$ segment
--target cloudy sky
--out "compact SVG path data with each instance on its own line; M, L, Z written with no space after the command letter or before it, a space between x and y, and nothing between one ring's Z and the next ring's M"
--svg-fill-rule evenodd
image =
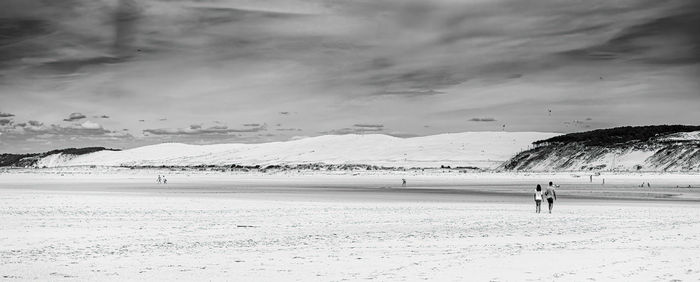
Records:
M3 0L0 16L0 153L39 151L67 147L99 146L126 148L163 142L208 143L277 141L324 134L381 133L404 137L464 131L526 131L569 132L624 125L700 124L700 0L590 0L586 1L558 0L186 0Z

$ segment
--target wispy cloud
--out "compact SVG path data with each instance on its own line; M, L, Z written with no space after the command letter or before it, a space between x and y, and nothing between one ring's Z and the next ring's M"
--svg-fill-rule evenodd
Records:
M59 124L46 124L42 122L34 120L30 120L25 122L11 122L0 125L0 133L2 136L2 142L12 144L20 142L30 146L39 144L48 145L52 145L57 147L94 146L112 144L117 144L117 142L128 142L135 138L127 132L121 131L113 131L106 129L98 123L90 121L86 121L80 124L63 125ZM19 147L27 149L14 150L14 152L21 151L42 151L40 150L32 150L31 147Z
M699 104L697 72L699 40L697 31L700 2L693 0L663 1L636 0L622 1L592 0L583 2L547 0L459 1L378 0L374 1L271 0L267 1L124 0L102 1L78 0L63 1L5 0L0 13L0 88L3 109L19 116L54 123L59 121L84 122L87 118L63 116L76 109L90 113L120 113L98 120L108 126L182 142L195 139L197 130L209 129L208 137L212 140L260 127L251 125L240 128L182 127L194 120L217 120L230 125L252 120L259 124L279 124L310 132L343 133L403 131L418 134L492 129L496 124L486 120L463 121L494 116L510 130L569 131L575 127L562 122L597 117L589 126L666 123L692 123L700 119L693 106ZM383 121L388 129L350 126L357 120ZM246 141L282 140L290 136L247 136ZM11 146L25 147L17 138ZM553 108L556 114L546 115L547 108ZM431 128L422 127L430 119ZM638 111L649 113L637 118Z
M355 134L374 133L378 133L384 131L384 125L378 124L354 124L353 127L348 127L336 129L325 131L319 133L326 134L342 135L345 134Z
M298 128L277 128L274 130L279 131L303 131L302 129Z
M363 128L380 129L384 127L384 125L380 124L355 124L353 125L354 127Z
M473 118L469 119L469 121L476 122L493 122L497 120L495 118L487 117L483 117L481 118Z
M700 53L698 49L700 45L700 37L696 27L700 25L700 18L697 13L700 12L700 4L696 3L684 10L624 28L612 38L600 44L590 46L583 48L568 51L561 53L575 59L598 61L636 60L641 62L653 64L694 64L700 62Z
M233 128L223 125L212 126L208 127L204 127L201 125L192 125L187 128L169 128L147 129L143 130L143 133L147 135L223 135L235 133L248 133L264 131L267 130L265 126L250 127L238 129Z

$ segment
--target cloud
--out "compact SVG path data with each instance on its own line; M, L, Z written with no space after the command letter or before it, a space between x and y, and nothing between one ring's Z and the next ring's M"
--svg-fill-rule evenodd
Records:
M226 135L234 133L248 133L264 131L266 130L266 126L261 126L249 128L239 129L233 129L226 126L218 126L204 127L200 125L192 125L187 128L170 128L148 129L143 130L144 135Z
M38 121L32 120L31 120L27 122L29 125L30 126L36 127L40 127L44 125L43 123ZM25 126L24 124L21 126Z
M99 124L94 122L89 121L85 121L85 122L81 124L81 127L88 129L100 129L103 127Z
M111 132L104 129L98 124L90 122L86 122L80 125L64 126L52 124L47 126L42 123L34 121L30 121L30 123L22 128L26 133L33 135L41 135L46 134L51 135L75 137L88 136L101 136Z
M274 130L278 131L302 131L302 129L298 128L278 128Z
M0 112L0 118L12 117L16 115L10 113Z
M561 53L576 59L598 61L627 60L635 60L655 64L695 64L700 62L700 35L697 29L700 24L700 4L696 3L687 7L683 11L666 16L650 19L643 23L628 27L620 31L616 36L601 44L568 51Z
M68 118L64 119L64 121L68 121L69 122L78 120L86 118L86 116L80 113L71 113Z
M248 127L258 127L261 125L257 123L249 123L247 124L243 124L243 126Z
M104 129L102 125L91 121L86 121L81 124L75 124L67 126L55 124L47 125L41 121L31 120L30 121L17 123L9 123L0 129L3 134L4 138L16 142L32 140L48 139L56 141L77 140L83 139L88 140L101 140L130 139L134 137L126 132L117 132Z
M578 1L536 0L463 1L441 0L428 1L410 0L345 1L295 0L245 1L27 0L4 0L0 15L0 88L2 108L48 121L76 109L89 109L91 113L120 113L104 125L139 132L147 127L170 141L195 141L199 128L158 128L179 126L161 121L161 126L146 126L166 116L173 120L219 120L227 124L242 120L304 128L307 132L333 132L362 133L383 128L350 126L358 115L367 120L403 121L397 130L419 134L492 129L499 124L482 120L464 123L469 116L494 115L511 130L563 131L574 127L561 122L596 116L593 127L637 123L691 123L699 119L692 106L699 103L697 78L698 48L698 1L602 0ZM214 128L210 139L223 140L238 133ZM243 133L249 142L270 140ZM545 109L556 106L557 115L548 116ZM25 147L19 139L12 146ZM428 119L433 127L422 127ZM240 126L243 131L257 126Z
M472 118L468 121L477 122L492 122L496 121L496 119L488 117L478 118L477 116L476 118Z
M13 121L10 119L0 119L0 126L4 126L12 124Z
M578 120L566 121L562 122L567 128L582 129L589 129L593 127L593 126L597 124L594 122L593 123L591 118L586 118L585 121Z
M437 91L432 89L429 89L425 90L409 90L391 91L385 90L374 93L377 95L395 95L411 97L418 96L429 96L446 94L446 93L442 91Z
M101 115L99 116L95 116L95 118L107 119L111 117L107 115Z
M376 132L382 132L384 129L384 125L378 124L354 124L353 127L349 127L320 132L318 133L325 134L341 135L348 134L360 134Z
M378 124L355 124L352 126L356 127L363 128L380 129L384 127L384 125Z

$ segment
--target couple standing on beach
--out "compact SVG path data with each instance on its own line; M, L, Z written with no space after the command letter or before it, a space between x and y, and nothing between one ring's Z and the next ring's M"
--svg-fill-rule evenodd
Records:
M549 185L543 195L541 186L538 184L536 187L536 191L534 195L534 197L536 205L536 213L540 213L541 209L541 203L544 197L545 198L546 198L548 203L549 213L553 212L552 211L553 206L554 202L556 199L556 194L555 189L552 182L550 180Z
M167 184L167 180L164 174L161 179L161 175L158 175L157 179L157 183L160 184L162 182L163 184Z

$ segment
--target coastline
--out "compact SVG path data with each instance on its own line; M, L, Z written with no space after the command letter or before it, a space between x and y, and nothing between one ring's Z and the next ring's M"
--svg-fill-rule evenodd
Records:
M373 196L388 200L395 198L412 200L421 198L434 201L526 201L537 183L544 186L550 181L560 186L557 190L561 198L577 201L604 200L635 201L671 201L700 202L700 174L690 173L602 173L591 181L585 172L530 173L526 172L473 172L465 173L448 170L408 171L385 170L365 171L311 171L232 172L188 170L103 168L91 169L73 168L55 169L13 169L0 171L0 189L20 189L57 191L167 193L250 195L254 194L307 196L311 199L342 195L349 199L371 200ZM155 184L156 175L168 175L169 185ZM401 179L408 179L407 187L401 187ZM650 183L649 187L640 187L641 182Z

